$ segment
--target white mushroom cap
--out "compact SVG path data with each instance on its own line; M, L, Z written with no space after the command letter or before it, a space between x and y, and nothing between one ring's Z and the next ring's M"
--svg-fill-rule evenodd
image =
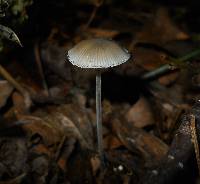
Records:
M120 46L114 41L109 40L100 38L95 38L97 39L92 39L84 40L80 42L71 49L68 52L68 58L69 60L72 64L82 68L104 68L113 67L121 64L126 62L130 57L130 55L127 50L126 50Z

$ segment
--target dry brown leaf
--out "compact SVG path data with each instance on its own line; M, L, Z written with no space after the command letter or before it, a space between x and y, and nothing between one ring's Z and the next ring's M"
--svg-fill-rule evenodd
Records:
M170 94L165 92L156 94L157 96L157 98L153 107L156 112L157 112L156 119L157 124L157 128L159 135L162 139L166 141L170 141L172 137L172 132L174 129L178 120L184 111L185 108L188 108L180 103L181 102L175 101L179 98L175 96L180 94L179 93L178 89L173 88L175 89L174 93L176 94Z
M57 123L58 121L60 125L61 125L59 129L60 129L61 132L63 129L63 133L62 131L63 135L64 133L68 135L67 136L71 135L72 136L75 138L77 138L80 142L83 147L89 147L88 143L87 142L83 136L81 130L76 125L73 120L61 113L57 112L58 113L53 114L54 118L58 120ZM58 122L55 126L55 128L58 127Z
M126 114L125 116L128 122L132 123L135 127L142 128L146 126L151 125L155 123L155 120L153 114L152 109L149 103L144 97L140 97L140 98L137 102L137 103L132 106Z
M10 83L5 80L0 80L0 108L4 106L5 105L7 100L11 94L14 88L13 89L12 85L8 84Z
M68 161L64 158L60 158L57 163L58 163L59 167L63 170L65 170L66 166L66 161Z
M112 38L118 35L119 33L120 32L116 30L112 30L97 28L88 28L87 31L87 33L91 34L93 37L108 38Z
M171 84L178 78L179 74L179 72L175 71L173 72L163 76L159 77L158 82L159 80L159 83L166 86Z
M52 156L52 154L48 148L43 144L38 144L38 145L34 147L32 151L40 155L44 154L50 156Z
M74 133L81 143L85 146L92 149L93 148L94 148L95 137L94 133L95 121L96 120L91 117L95 117L93 114L93 112L88 110L85 108L78 106L78 104L70 104L66 105L60 106L59 107L55 109L51 109L55 112L55 111L63 115L61 116L66 118L64 119L63 120L63 124L65 124L65 126L69 126L67 130L68 131L69 131L69 127L71 127L71 131L75 131Z
M42 109L35 112L32 116L26 115L21 115L19 119L22 125L22 128L26 131L30 138L36 135L40 137L45 146L55 145L54 150L59 148L60 143L63 137L70 138L74 138L79 141L79 142L84 148L88 148L92 149L94 148L94 144L93 125L94 121L90 118L94 116L91 115L92 111L88 111L82 107L77 106L79 105L67 104L69 105L57 106L59 107L54 106L48 107L48 110Z
M185 40L189 38L189 35L186 33L180 30L175 24L171 18L168 11L164 8L162 7L158 9L155 14L149 22L143 27L142 31L138 32L136 35L136 41L139 42L152 43L160 45L174 40Z
M90 161L92 169L93 176L95 176L96 175L98 170L99 170L101 166L101 162L99 158L100 157L94 156L90 158Z
M49 123L48 123L43 119L39 117L33 116L21 116L20 122L21 121L23 122L22 127L28 134L30 138L31 137L35 135L37 135L41 136L42 140L46 146L53 145L54 145L60 141L62 137L62 134Z
M122 122L118 119L113 119L112 124L112 128L118 137L129 150L135 152L139 151L148 163L156 160L160 160L167 152L168 150L168 146L163 142L159 139L153 135L150 134L141 129L134 127L132 124L125 121Z
M121 141L115 136L111 134L109 134L104 138L103 143L104 149L115 149L123 145Z
M27 114L27 112L28 112L25 104L25 100L23 96L19 93L18 92L14 92L12 96L12 98L14 106L14 111L15 115L19 120L20 118L20 116L23 115Z
M134 50L134 63L132 64L136 65L135 64L140 66L146 70L152 70L164 64L167 64L168 62L167 58L167 54L163 52L159 51L157 51L154 49L140 47L136 47Z

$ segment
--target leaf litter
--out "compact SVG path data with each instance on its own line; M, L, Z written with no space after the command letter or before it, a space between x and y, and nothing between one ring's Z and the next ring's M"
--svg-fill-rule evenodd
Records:
M23 48L22 51L11 57L8 63L1 65L9 75L4 76L5 72L0 72L0 127L0 183L36 183L40 184L97 183L155 183L159 184L180 182L185 183L194 181L198 172L194 153L198 143L199 128L200 106L196 100L199 95L198 90L199 86L197 78L199 74L198 65L199 57L197 44L193 44L188 41L192 36L192 32L182 26L177 24L168 7L164 5L155 7L143 1L135 2L141 10L130 11L129 7L117 7L114 1L104 2L97 8L94 2L95 14L91 15L91 11L85 11L92 6L85 1L63 13L71 13L73 21L64 19L60 22L47 16L45 18L52 22L48 27L50 31L45 38L41 39L39 33L37 41L31 41L29 37L22 38L33 46ZM101 169L100 160L97 153L96 127L95 122L94 71L87 71L83 72L66 63L66 51L80 40L93 37L103 37L116 40L129 49L133 56L128 63L103 73L103 84L110 84L103 88L103 138L105 154L105 168ZM188 46L193 51L198 51L194 58L189 52L185 63L177 62L184 54L180 54L180 50L188 50ZM176 70L154 75L161 66L175 63ZM18 37L8 27L2 27L3 33L14 35L15 42ZM191 113L195 118L195 133L190 134L192 124ZM150 78L141 78L149 72L153 72ZM12 49L4 53L6 58L9 53L14 53ZM40 31L46 29L44 25L39 25ZM63 22L68 25L67 29L62 26ZM78 12L77 16L73 15L72 10ZM195 149L192 141L195 135ZM37 81L33 76L40 76ZM52 1L49 6L56 5ZM88 17L92 17L88 24ZM178 177L184 173L185 177ZM79 24L74 24L76 19ZM55 6L59 10L61 6ZM131 2L130 7L134 8ZM146 11L145 7L151 10ZM106 10L103 14L102 10Z

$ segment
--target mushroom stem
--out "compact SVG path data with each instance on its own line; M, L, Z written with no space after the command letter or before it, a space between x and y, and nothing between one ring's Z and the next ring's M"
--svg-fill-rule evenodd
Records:
M96 116L97 130L97 134L98 148L98 152L102 163L104 162L103 153L103 142L102 125L102 114L101 97L101 73L99 72L97 72L96 77Z

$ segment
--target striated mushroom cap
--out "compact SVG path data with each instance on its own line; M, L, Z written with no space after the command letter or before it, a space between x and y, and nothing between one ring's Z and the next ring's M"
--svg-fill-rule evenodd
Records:
M130 55L127 50L126 50L120 46L114 41L109 40L100 38L95 38L97 39L92 39L84 40L80 42L71 49L68 52L68 58L71 63L76 66L83 68L104 68L113 67L121 64L126 62L130 57Z

